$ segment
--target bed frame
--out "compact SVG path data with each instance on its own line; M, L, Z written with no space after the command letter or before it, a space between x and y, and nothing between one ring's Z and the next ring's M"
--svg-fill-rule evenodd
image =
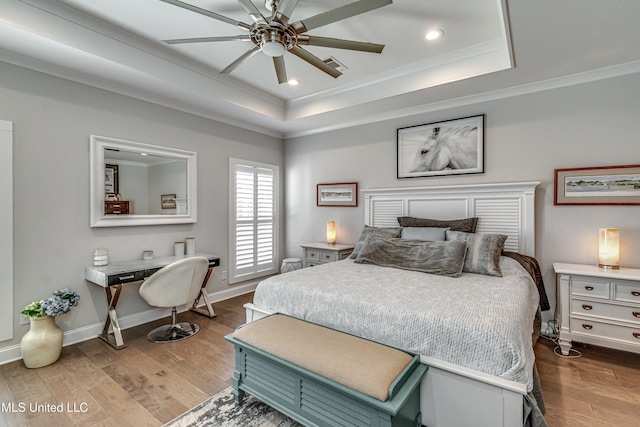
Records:
M438 219L455 219L478 216L477 232L507 234L505 249L535 257L535 190L539 182L518 183L510 183L378 189L368 189L360 191L364 200L365 220L366 225L380 227L399 226L396 219L399 215ZM429 366L429 370L421 382L421 408L423 424L429 427L465 426L484 427L522 427L524 397L527 393L525 385L422 355L421 362ZM250 304L245 304L247 323L273 313Z

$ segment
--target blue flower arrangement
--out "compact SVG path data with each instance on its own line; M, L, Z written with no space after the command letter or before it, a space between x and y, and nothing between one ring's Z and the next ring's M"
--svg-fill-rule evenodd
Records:
M54 292L47 300L35 301L27 305L21 313L25 316L31 318L50 316L56 317L67 313L74 307L78 305L79 296L76 292L69 289L63 289Z

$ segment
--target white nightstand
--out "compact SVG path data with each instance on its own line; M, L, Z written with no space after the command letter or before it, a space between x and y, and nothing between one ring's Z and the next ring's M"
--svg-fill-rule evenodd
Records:
M559 345L563 354L568 355L573 340L623 350L640 353L640 269L622 268L618 270L607 270L588 265L553 263L554 269L557 275L557 298L558 304L556 316L559 329Z
M311 267L316 265L338 261L347 258L352 252L355 246L350 244L337 244L333 245L325 243L308 243L299 245L303 248L304 254L303 262L305 267Z

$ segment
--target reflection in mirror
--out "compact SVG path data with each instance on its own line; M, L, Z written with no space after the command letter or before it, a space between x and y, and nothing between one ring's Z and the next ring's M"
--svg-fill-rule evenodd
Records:
M163 215L182 214L187 213L186 199L187 191L187 160L162 156L105 148L105 214ZM162 198L164 194L171 196Z
M91 227L189 223L196 221L196 153L187 151L97 136L92 136L90 149L91 155Z

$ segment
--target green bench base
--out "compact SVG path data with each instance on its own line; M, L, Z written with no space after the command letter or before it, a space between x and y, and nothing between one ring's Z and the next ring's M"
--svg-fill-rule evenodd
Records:
M249 393L284 414L306 426L343 426L354 427L361 426L390 427L420 427L421 423L419 383L427 369L425 365L419 363L419 357L415 356L410 364L398 380L400 385L388 400L381 401L303 368L241 341L236 339L230 334L225 338L235 346L235 370L233 380L233 391L237 404L242 404L245 393Z

